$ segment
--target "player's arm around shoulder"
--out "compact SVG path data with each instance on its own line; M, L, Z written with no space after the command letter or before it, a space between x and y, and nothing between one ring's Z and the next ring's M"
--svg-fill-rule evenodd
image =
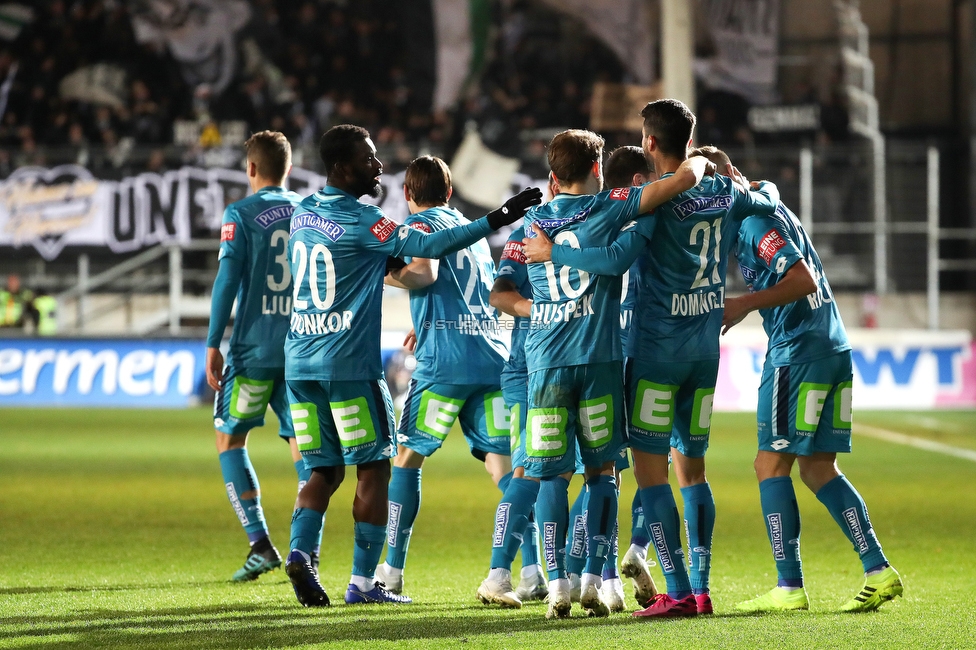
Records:
M656 208L683 192L689 190L699 184L706 174L713 174L715 170L715 165L702 156L694 156L682 162L676 171L669 177L643 185L641 189L639 214L651 212Z
M741 248L747 247L749 258L777 277L776 283L767 288L737 297L726 299L723 317L723 334L753 311L772 308L793 303L818 290L816 279L798 249L776 219L767 217L751 217L745 220L740 230Z
M434 259L414 257L402 268L390 271L385 280L386 284L410 290L416 290L425 288L436 282L438 276L439 260ZM428 234L433 230L430 224L421 218L413 216L404 224L415 230Z

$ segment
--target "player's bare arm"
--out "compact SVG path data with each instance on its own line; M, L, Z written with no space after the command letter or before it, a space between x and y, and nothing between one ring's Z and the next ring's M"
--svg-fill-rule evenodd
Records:
M723 335L736 324L742 321L750 312L789 304L817 291L818 287L809 267L804 260L799 260L786 273L781 280L772 287L756 292L733 298L726 298L723 316Z
M694 156L682 162L674 174L668 177L643 186L640 204L640 213L647 213L671 199L675 196L696 186L706 175L713 175L717 167L707 159L701 156Z
M494 283L490 293L489 300L490 305L501 311L514 317L530 317L531 313L532 300L522 296L513 282L505 278L497 278Z
M540 263L550 261L553 243L543 230L533 223L531 227L536 236L523 238L523 251L526 256L527 263Z
M224 363L223 356L219 349L215 347L208 347L206 355L206 372L207 382L211 389L215 391L219 391L223 378L223 369Z
M438 259L414 258L410 263L401 269L392 271L385 277L385 284L405 289L421 289L431 285L436 281L438 272Z

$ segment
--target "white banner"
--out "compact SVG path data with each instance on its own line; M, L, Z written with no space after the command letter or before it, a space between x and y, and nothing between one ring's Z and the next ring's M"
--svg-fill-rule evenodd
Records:
M713 53L711 57L695 59L695 75L709 88L739 94L758 104L768 104L776 101L780 0L701 0L701 15L706 21Z
M854 371L853 390L853 407L867 409L922 409L959 407L976 408L976 347L968 331L855 329L847 331L851 340ZM761 373L766 351L766 335L761 329L734 329L723 338L719 374L714 403L715 411L756 411Z

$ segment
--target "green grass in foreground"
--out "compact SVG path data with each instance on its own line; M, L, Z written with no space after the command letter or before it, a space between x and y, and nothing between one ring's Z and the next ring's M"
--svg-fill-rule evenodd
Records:
M970 600L976 580L976 467L973 462L856 436L854 454L840 463L867 501L878 536L906 583L906 596L869 615L842 615L836 609L861 586L861 567L847 541L821 505L796 481L803 522L803 557L813 611L783 616L737 616L731 606L774 585L775 572L762 522L751 464L755 446L752 415L716 415L709 455L709 475L718 506L711 586L717 614L710 618L669 621L637 621L624 614L601 619L544 620L544 604L530 604L520 611L489 610L475 601L474 592L487 571L493 513L499 494L456 433L425 468L423 506L414 530L406 588L417 604L401 607L337 606L323 610L300 609L282 571L242 586L227 581L244 559L247 540L226 500L213 447L209 415L206 411L5 410L0 418L0 647L100 647L201 648L349 646L365 640L377 648L448 647L667 648L972 647L976 621ZM273 426L255 432L249 447L262 484L264 507L275 544L286 550L296 479L285 445L276 439ZM976 413L861 413L857 421L973 448L976 437ZM352 561L351 473L328 514L323 557L323 583L335 602L341 600ZM635 484L629 475L624 478L621 503L629 505ZM625 549L630 508L620 509Z

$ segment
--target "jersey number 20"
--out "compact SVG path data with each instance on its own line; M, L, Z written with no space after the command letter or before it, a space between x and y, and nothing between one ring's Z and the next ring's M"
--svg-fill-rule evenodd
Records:
M315 307L320 310L328 310L334 302L336 288L335 281L336 273L331 252L324 244L315 244L309 254L304 242L295 241L292 251L293 259L297 261L298 265L296 273L293 297L293 304L296 309L307 309L308 301L299 298L306 271L309 270L309 292ZM320 283L323 279L325 283L325 294L324 299L320 292ZM322 265L320 270L319 263L320 259Z

